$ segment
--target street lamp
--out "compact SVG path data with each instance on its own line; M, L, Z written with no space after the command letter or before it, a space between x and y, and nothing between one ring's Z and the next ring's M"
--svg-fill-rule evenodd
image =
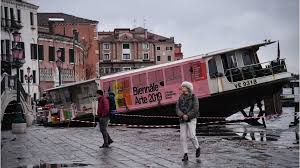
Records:
M16 31L12 33L15 44L16 43L20 42L21 38L21 33L20 33Z
M17 81L16 83L17 97L17 101L16 110L17 114L14 122L17 123L21 123L25 122L23 116L19 113L21 113L20 97L20 88L22 87L19 81L19 71L20 67L22 67L25 62L24 59L23 49L18 46L18 44L20 41L21 37L20 33L15 31L15 32L12 33L14 41L14 44L12 50L12 55L14 63L14 65L16 68L17 73L16 76Z
M61 56L62 52L59 48L56 52L57 56L56 64L58 68L59 74L59 87L62 83L61 78L61 73L62 63Z
M24 75L25 79L28 84L28 95L30 95L30 85L31 81L33 78L33 76L28 74L30 74L30 72L31 68L29 66L27 69L27 74L29 75Z

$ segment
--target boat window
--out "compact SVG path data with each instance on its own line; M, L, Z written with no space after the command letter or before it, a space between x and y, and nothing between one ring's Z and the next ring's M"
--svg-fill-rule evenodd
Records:
M115 90L114 86L115 88L115 80L111 80L113 81L108 81L103 83L103 90L106 94L107 93L110 91L114 91Z
M224 70L227 70L228 69L237 67L237 62L236 57L234 51L233 53L229 53L225 55L226 54L221 55L221 57L223 65Z
M234 53L229 53L227 56L228 63L228 67L230 68L234 68L237 67L237 62L236 57Z
M203 72L201 68L201 62L199 61L197 62L193 62L192 67L192 75L193 73L192 78L193 81L197 81L202 80L200 79L204 77L204 76Z
M144 86L147 85L146 74L147 73L141 73L143 74L134 75L132 78L132 82L134 87Z
M192 81L193 69L192 64L185 64L184 66L183 64L184 79L186 81Z
M154 83L158 83L164 81L163 77L163 73L162 70L157 70L155 71L149 72L148 74L148 78L149 84Z
M128 92L129 94L130 90L130 78L128 77L120 79L116 82L118 83L117 88L118 90L124 93L125 92L127 93Z
M252 61L250 53L247 51L246 51L242 53L242 57L243 59L244 65L249 65L253 64L253 61Z
M180 83L182 80L181 71L181 67L179 66L177 66L175 67L166 68L165 70L166 82L167 86L169 84L179 83L178 82Z
M209 69L209 73L211 78L216 78L217 77L217 73L218 73L217 67L215 59L210 59L208 62Z

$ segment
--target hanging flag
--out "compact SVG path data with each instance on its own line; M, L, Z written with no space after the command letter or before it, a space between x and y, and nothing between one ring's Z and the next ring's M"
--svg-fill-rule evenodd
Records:
M280 49L279 40L278 42L277 55L277 60L281 59L280 58Z

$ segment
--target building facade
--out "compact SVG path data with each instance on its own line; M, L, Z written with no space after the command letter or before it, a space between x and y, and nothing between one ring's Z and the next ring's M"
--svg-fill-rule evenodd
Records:
M99 57L98 44L97 29L98 21L86 19L63 13L38 13L38 23L40 27L44 27L44 29L49 29L49 32L60 35L66 36L73 37L73 39L79 43L85 48L86 52L83 59L86 79L89 79L97 77ZM54 22L50 23L48 20L52 18L60 18L64 20L61 22Z
M99 62L100 76L118 72L123 71L140 68L157 64L160 64L173 61L182 58L181 45L175 44L173 37L168 38L149 32L143 28L139 27L131 30L129 29L116 29L112 32L98 32L99 48ZM181 57L175 57L175 51L179 51L181 53ZM176 50L175 48L180 48Z
M16 69L11 66L13 60L12 57L12 50L13 38L12 33L16 31L17 32L21 33L21 42L19 43L24 52L23 53L25 57L25 62L21 68L19 74L20 74L19 78L26 92L30 94L33 99L37 99L39 96L39 78L38 61L36 56L34 53L32 46L37 44L38 31L37 26L37 12L38 6L29 3L22 0L1 0L1 73L7 73L12 75L16 75ZM24 75L32 75L32 80L28 84ZM29 69L29 74L27 72Z
M40 31L38 41L38 53L40 61L39 63L40 77L40 86L41 92L47 89L59 86L61 79L61 84L71 83L72 82L81 81L86 79L84 71L83 60L84 50L83 46L79 43L74 41L72 37L65 36L43 32ZM56 63L57 59L58 61L57 54L57 50L61 50L61 55L62 65L60 71ZM59 80L59 74L62 77Z

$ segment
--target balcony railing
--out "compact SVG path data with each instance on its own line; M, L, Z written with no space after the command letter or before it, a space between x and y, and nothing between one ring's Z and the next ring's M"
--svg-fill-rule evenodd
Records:
M8 30L19 30L23 27L20 21L14 19L2 18L1 21L1 27Z
M1 54L1 61L10 62L14 61L13 60L12 56L9 54Z
M285 59L277 59L279 60L274 60L272 61L255 64L249 65L243 67L239 67L228 69L225 71L225 75L228 80L228 81L233 82L245 80L254 78L272 75L277 74L283 72L287 72L286 64L285 63ZM214 75L217 77L218 76L220 76L220 73L216 74L210 74L211 76Z

